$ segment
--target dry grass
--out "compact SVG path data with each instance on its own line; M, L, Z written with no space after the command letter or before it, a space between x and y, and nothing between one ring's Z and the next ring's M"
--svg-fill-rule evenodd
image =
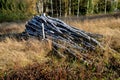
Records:
M103 39L104 43L102 44L108 44L109 41L109 46L118 51L119 53L120 51L120 18L115 19L117 18L104 18L106 19L92 20L87 20L83 22L79 21L78 22L76 21L69 21L67 22L68 24L76 27L88 32L90 32L98 34L102 34L104 37L104 41Z
M39 63L43 63L47 61L49 58L46 57L47 53L50 51L50 47L51 45L50 41L48 42L43 42L43 41L41 42L37 40L31 39L27 41L19 41L19 42L13 39L10 39L8 38L4 41L0 42L0 47L1 45L0 52L0 72L3 72L9 70L9 69L13 69L17 68L24 67L29 64L33 64L35 62ZM1 74L3 73L0 73Z
M14 33L19 33L24 31L25 27L25 23L21 23L23 22L19 23L9 22L10 23L7 22L3 22L5 23L0 23L0 34Z
M105 19L95 20L80 22L82 21L67 21L68 24L89 32L100 34L104 35L103 43L105 46L106 51L102 53L100 52L96 52L86 53L85 56L86 54L88 60L92 61L92 63L88 64L84 62L80 62L76 60L74 60L67 62L67 60L63 59L55 59L57 58L53 56L49 58L45 56L51 51L51 43L50 41L46 42L42 42L35 39L30 39L27 41L21 40L23 41L18 41L14 39L12 39L6 38L4 41L0 42L0 47L1 45L0 52L0 76L4 76L3 80L7 77L8 80L11 79L15 79L13 80L19 79L28 80L26 79L33 80L41 79L44 80L67 80L65 79L72 80L98 80L102 80L100 79L107 80L120 79L120 73L119 75L120 67L119 69L120 63L120 19L109 18ZM4 23L0 24L0 34L17 32L18 33L24 31L25 27L24 26L25 23ZM110 47L118 52L119 53L110 52L109 46Z
M113 18L106 18L106 19L92 20L87 20L83 22L79 21L80 22L75 21L77 22L73 21L70 22L70 21L67 22L68 24L76 27L86 31L89 32L103 34L105 36L113 36L117 34L120 34L120 18L117 19Z

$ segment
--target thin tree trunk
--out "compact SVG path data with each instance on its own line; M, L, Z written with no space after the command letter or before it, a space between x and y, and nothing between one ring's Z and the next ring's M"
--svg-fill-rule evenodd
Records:
M89 0L87 2L87 15L89 12Z
M97 14L99 12L98 9L98 5L97 3L96 8Z
M51 0L51 11L53 17L53 1Z
M77 17L79 17L79 6L80 0L78 0L78 8L77 13Z
M65 17L67 17L68 13L68 0L65 0Z
M37 12L38 14L43 13L43 2L44 1L40 0L36 3Z
M88 0L87 5L87 14L93 14L94 10L94 5L93 0Z
M69 0L69 17L71 14L71 0Z
M91 4L92 8L92 12L91 12L93 15L94 11L94 4L93 0L91 1L92 3Z
M118 4L118 0L116 0L116 9L117 11Z
M56 6L57 18L58 16L58 4L57 0L56 1Z
M42 10L41 13L45 12L44 11L44 2L42 1L41 0L42 4L41 2L42 6Z
M75 11L74 6L73 4L72 9L73 7L72 12L73 16L74 14L74 9Z
M105 0L105 14L106 14L107 2L107 0Z
M118 8L118 0L115 0L115 11L118 11L117 6Z
M62 14L61 9L61 5L62 1L60 0L60 18L61 16L61 12Z

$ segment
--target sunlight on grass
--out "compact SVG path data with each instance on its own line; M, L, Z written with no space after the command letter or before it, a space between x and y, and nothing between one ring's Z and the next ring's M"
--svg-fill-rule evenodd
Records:
M45 57L49 51L50 49L49 47L50 46L48 43L41 42L37 40L32 39L27 41L21 41L19 42L13 39L6 38L8 39L4 40L6 41L0 42L1 49L0 47L0 70L4 70L9 69L14 67L15 69L16 65L18 67L22 67L35 62L42 63L48 60L48 59L49 58ZM45 45L49 45L48 47Z
M120 75L119 74L120 68L119 70L120 62L120 19L110 18L104 18L106 19L92 20L87 20L83 22L81 21L74 21L68 20L67 23L72 26L76 27L85 31L103 35L102 42L100 43L104 46L105 50L106 51L99 51L99 49L95 52L88 52L83 54L85 58L85 59L80 56L83 61L75 59L69 58L59 59L52 54L55 52L51 52L52 50L52 45L51 41L40 41L32 38L26 41L24 40L18 41L15 39L6 38L5 40L0 42L0 77L3 76L8 76L8 78L13 78L15 75L20 78L22 77L28 79L29 75L29 79L35 79L40 75L45 79L49 80L54 79L52 80L65 79L71 80L75 79L79 80L85 80L90 78L93 80L108 80L117 79L119 80ZM16 23L11 24L9 28L9 25L5 25L7 23L3 23L0 27L0 34L13 33L18 33L24 31L25 27L24 26L25 22L20 24L20 25L22 27L18 28L19 25ZM62 49L57 49L62 53L63 53ZM5 28L1 28L4 27L5 26ZM80 54L80 52L77 53ZM23 75L27 75L27 76L25 76Z

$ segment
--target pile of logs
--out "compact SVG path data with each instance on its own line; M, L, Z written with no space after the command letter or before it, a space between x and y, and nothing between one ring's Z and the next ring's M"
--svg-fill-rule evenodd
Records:
M36 37L43 40L51 40L53 45L53 49L56 51L59 56L64 57L64 55L57 50L60 49L64 49L65 51L66 52L72 55L73 56L77 57L78 53L75 52L77 51L81 52L80 53L89 51L94 50L96 50L97 46L99 47L103 47L101 45L96 39L99 35L91 34L93 33L88 33L79 29L76 28L68 25L62 21L58 19L47 16L43 14L43 15L40 16L40 15L35 16L25 24L26 28L25 31L23 35L26 35L32 37Z

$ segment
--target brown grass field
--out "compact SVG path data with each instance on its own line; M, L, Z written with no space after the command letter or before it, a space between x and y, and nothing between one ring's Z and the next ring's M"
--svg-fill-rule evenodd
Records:
M70 25L91 33L101 34L105 37L101 39L101 44L103 44L105 48L105 51L103 52L93 52L86 53L87 57L87 59L92 62L89 65L85 62L80 61L76 59L74 60L70 58L68 59L58 59L54 54L53 56L54 53L51 48L52 47L51 42L51 41L46 42L42 41L39 41L35 39L30 39L26 41L25 40L19 41L15 39L6 38L6 39L0 42L0 80L120 80L120 18L106 18L102 19L86 20L84 22L80 21L76 21L68 20L65 22ZM22 23L8 22L10 23L5 22L4 23L0 23L0 34L19 33L23 32L25 28L24 26L26 24L21 22Z

